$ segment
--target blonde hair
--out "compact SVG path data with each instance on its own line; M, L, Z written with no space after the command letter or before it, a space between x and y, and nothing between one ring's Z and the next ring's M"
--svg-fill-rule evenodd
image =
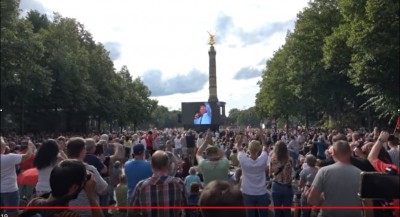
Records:
M261 146L260 142L256 140L254 140L250 142L249 145L248 149L251 155L252 154L258 154L261 150L262 149Z

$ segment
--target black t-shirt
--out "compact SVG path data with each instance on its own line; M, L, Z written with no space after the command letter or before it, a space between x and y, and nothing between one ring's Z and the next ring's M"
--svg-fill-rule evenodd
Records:
M363 171L368 172L374 172L376 171L367 159L360 158L356 157L351 157L350 160L352 165ZM332 159L321 160L320 167L322 167L327 166L335 163L336 162Z
M376 171L369 161L367 159L356 157L351 157L351 164L363 171L368 172L374 172Z
M194 148L195 146L195 136L193 135L188 135L190 136L186 136L186 141L188 149L189 148Z
M275 143L278 139L278 138L277 134L273 134L272 137L272 142Z
M101 175L101 173L102 169L103 171L104 166L100 159L96 156L92 154L87 154L85 157L84 162L86 162L86 163L95 167L96 167L96 168Z
M108 168L107 172L105 174L101 174L102 177L109 177L109 170L111 161L110 160L110 156L106 156L104 161L104 165Z
M318 152L318 147L317 142L314 142L312 146L311 145L311 150L310 151L312 155L317 156Z

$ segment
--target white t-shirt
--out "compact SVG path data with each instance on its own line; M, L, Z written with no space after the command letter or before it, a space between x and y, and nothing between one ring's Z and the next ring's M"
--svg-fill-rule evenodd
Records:
M296 153L300 153L299 152L301 148L300 145L296 140L292 139L292 141L291 139L287 146L288 148L289 149L290 149L296 152Z
M96 193L99 194L103 193L108 187L108 186L107 182L103 179L95 167L91 165L85 163L86 169L92 173L95 177L96 183ZM69 201L69 206L90 206L89 200L84 190L82 190L79 194L77 199ZM86 216L88 217L92 216L91 210L89 209L76 209L75 212L79 213L82 217ZM97 198L97 201L99 201L99 198Z
M119 152L117 157L119 161L120 160L123 160L125 158L124 153L125 149L123 145L121 144L119 144L118 147L119 150L117 151Z
M146 151L147 148L147 144L145 139L142 139L140 143L144 145Z
M180 138L176 138L174 139L175 149L181 149L182 147L181 139Z
M38 182L35 188L37 192L38 191L45 192L49 192L51 191L50 182L50 176L51 172L54 167L55 166L49 166L42 169L38 170Z
M1 193L6 193L18 191L16 170L15 166L21 163L23 154L1 154L0 159L1 157Z
M263 195L267 193L266 184L266 177L265 170L267 166L268 154L263 150L262 153L256 160L254 160L247 156L245 152L241 151L238 154L238 159L240 163L242 170L242 178L241 189L242 193L249 195Z

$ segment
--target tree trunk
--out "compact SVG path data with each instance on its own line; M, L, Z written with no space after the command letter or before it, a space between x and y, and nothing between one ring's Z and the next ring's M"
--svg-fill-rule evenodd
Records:
M23 135L25 130L24 127L24 121L25 123L24 117L25 109L25 105L22 99L21 106L21 112L20 127L20 134Z
M72 128L71 130L71 112L68 108L68 111L66 111L66 132L71 132Z
M305 126L307 130L309 126L309 116L308 111L306 111L305 118L305 123L306 121Z
M98 133L101 133L101 119L99 116L97 119L97 129Z
M134 121L134 132L136 132L137 128L137 123L138 122Z
M289 115L286 115L286 132L289 137Z
M367 120L369 132L370 131L374 130L372 129L371 116L371 109L372 108L368 107L367 112Z

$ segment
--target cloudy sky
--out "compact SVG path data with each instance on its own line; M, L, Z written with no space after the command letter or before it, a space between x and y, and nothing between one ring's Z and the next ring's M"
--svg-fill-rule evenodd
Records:
M284 43L287 30L293 30L296 16L303 8L307 6L308 0L270 0L266 1L254 0L204 0L200 1L184 0L144 0L140 1L122 0L21 0L20 8L23 14L32 9L48 14L51 18L53 12L58 12L65 17L75 18L85 26L92 34L95 40L104 44L114 62L115 68L119 70L122 65L127 65L133 77L140 77L152 92L152 98L157 99L160 104L172 109L180 110L181 102L202 101L208 101L208 62L209 36L207 31L216 32L216 52L218 99L226 102L227 112L232 108L245 109L255 105L255 95L259 90L257 83L261 78L261 72L265 67L266 60L272 57L273 53Z

